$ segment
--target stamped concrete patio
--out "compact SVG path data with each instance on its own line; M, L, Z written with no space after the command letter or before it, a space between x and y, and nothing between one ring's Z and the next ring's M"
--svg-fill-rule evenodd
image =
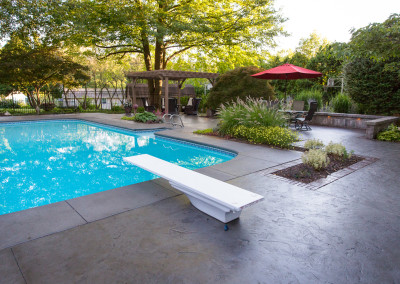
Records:
M342 143L357 154L377 158L375 162L316 190L311 190L264 175L266 170L300 158L299 152L252 145L192 134L193 130L216 126L217 120L195 117L184 117L185 128L162 131L160 134L209 144L238 151L238 156L233 160L198 171L265 196L265 200L244 211L240 219L229 224L230 230L225 232L221 223L194 208L185 197L160 179L146 182L27 210L0 216L0 283L382 283L396 283L400 281L400 162L400 144L367 140L361 131L313 126L313 131L301 133L304 139L315 138ZM130 128L149 127L120 119L121 115L79 114L47 117L48 119L77 118ZM1 118L0 121L11 120L37 119L37 117Z

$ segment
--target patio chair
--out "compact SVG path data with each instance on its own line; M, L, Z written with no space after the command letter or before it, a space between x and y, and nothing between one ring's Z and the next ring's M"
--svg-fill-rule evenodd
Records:
M309 110L306 116L304 117L300 117L296 118L295 123L295 128L298 130L303 130L304 127L305 129L306 130L312 130L310 126L309 127L309 123L312 119L317 109L317 104L316 102L312 102L311 101Z
M147 112L154 112L156 110L155 106L149 105L148 102L147 98L141 98L143 105L143 106Z
M185 114L190 115L196 115L198 114L198 110L201 99L202 98L192 98L194 99L189 99L188 104L186 105L184 110Z
M304 106L305 102L304 101L300 101L294 100L292 104L292 111L294 111L290 113L289 121L289 125L293 123L296 123L296 119L299 118L301 118L303 115ZM296 112L297 111L299 112Z

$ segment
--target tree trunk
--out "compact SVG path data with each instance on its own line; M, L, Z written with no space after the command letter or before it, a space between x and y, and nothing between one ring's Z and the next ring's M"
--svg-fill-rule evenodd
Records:
M68 109L69 105L68 99L67 96L67 92L69 91L65 92L65 87L63 83L63 91L64 99L66 103L66 106Z

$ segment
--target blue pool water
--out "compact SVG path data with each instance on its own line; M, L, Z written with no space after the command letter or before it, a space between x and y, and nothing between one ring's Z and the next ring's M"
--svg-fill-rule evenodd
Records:
M123 157L146 153L170 162L192 169L205 167L232 159L235 154L206 147L201 147L188 143L182 143L176 140L161 138L148 131L137 132L76 120L69 121L52 121L9 123L0 123L0 215L73 198L153 179L158 177L150 173L123 161Z

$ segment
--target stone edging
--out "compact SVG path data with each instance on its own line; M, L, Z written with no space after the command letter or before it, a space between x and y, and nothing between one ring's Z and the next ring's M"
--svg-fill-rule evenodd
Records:
M356 163L346 168L340 170L329 175L325 178L318 179L310 183L305 183L298 181L293 180L273 174L274 172L288 168L302 163L301 159L299 159L286 163L258 172L259 175L270 177L277 180L284 181L291 184L306 188L312 190L316 190L339 179L352 173L360 169L373 163L378 160L377 158L361 156L359 156L364 158L363 160Z

